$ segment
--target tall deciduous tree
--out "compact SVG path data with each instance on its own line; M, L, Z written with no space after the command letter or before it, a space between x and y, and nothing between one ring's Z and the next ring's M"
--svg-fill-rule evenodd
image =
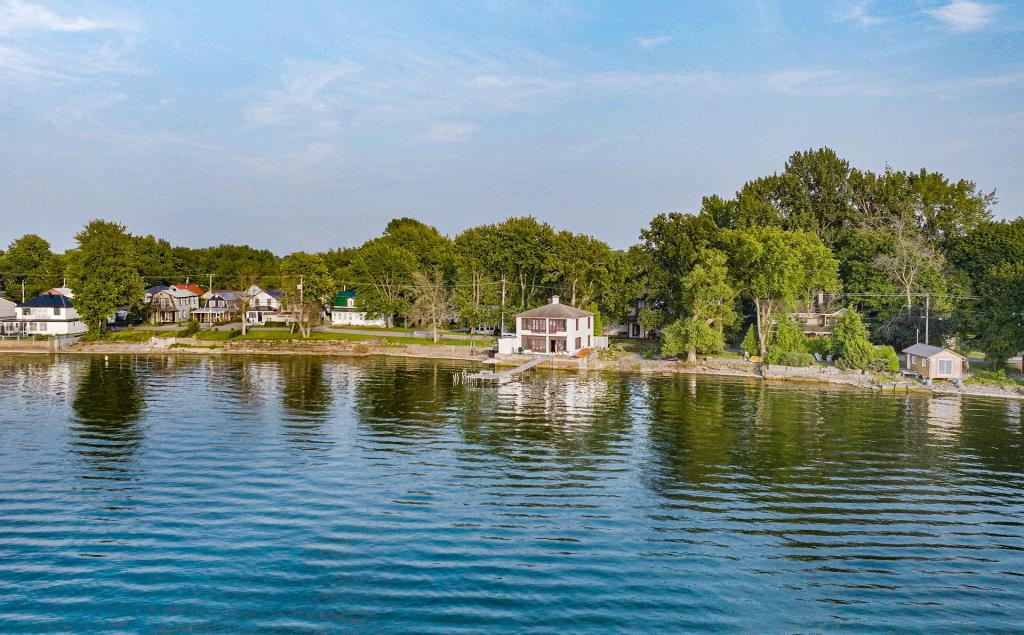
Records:
M738 281L754 303L759 352L766 355L768 339L774 320L779 313L793 310L799 300L812 290L837 291L839 287L837 262L829 250L816 235L805 231L786 231L769 227L728 231L733 277Z
M433 342L437 343L439 339L439 329L448 322L454 311L454 305L451 293L445 284L441 272L436 272L431 276L416 271L413 275L413 287L412 291L413 301L409 311L409 318L414 323L431 328Z
M51 288L60 285L62 272L61 258L52 252L49 243L38 235L28 234L13 241L0 258L0 291L13 300L23 301Z
M90 222L75 236L78 246L71 254L67 264L68 282L75 292L74 305L82 319L89 329L97 333L102 331L108 318L122 305L134 306L141 303L144 285L137 269L133 241L123 225L98 219Z
M662 331L662 352L670 356L686 351L690 363L696 362L697 353L718 352L724 348L723 327L735 320L734 303L736 294L729 280L726 254L715 250L707 250L701 253L700 262L683 278L681 284L684 315L678 320Z
M287 282L285 289L286 300L293 311L293 318L303 338L309 338L313 324L319 323L324 310L324 305L334 296L334 280L323 259L319 254L311 254L304 252L295 252L284 258L281 263L281 272Z
M980 321L978 341L988 361L992 362L994 369L1002 369L1010 357L1024 350L1024 262L998 264L991 268L979 286L980 298L977 309L984 319Z
M367 242L354 253L349 269L350 283L358 292L360 305L370 316L383 316L391 327L394 315L405 315L409 306L409 290L413 281L412 274L418 264L416 258L411 252L382 237Z

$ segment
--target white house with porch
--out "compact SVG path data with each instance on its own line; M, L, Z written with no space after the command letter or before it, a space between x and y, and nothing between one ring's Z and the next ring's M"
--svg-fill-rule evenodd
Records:
M548 304L515 315L516 327L515 335L498 339L499 354L523 353L528 354L575 355L581 351L595 347L594 326L594 313L560 303L559 296L553 296Z
M15 317L4 322L4 334L53 336L64 335L83 335L87 330L73 305L71 298L57 291L51 290L15 307Z

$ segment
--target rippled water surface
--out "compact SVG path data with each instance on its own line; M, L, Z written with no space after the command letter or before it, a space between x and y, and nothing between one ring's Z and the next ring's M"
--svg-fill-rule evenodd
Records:
M0 359L0 631L529 631L830 631L835 630L1012 631L1024 628L1024 461L1020 402L889 396L817 388L788 388L710 378L554 374L546 370L500 388L453 386L454 363L387 359L369 360L77 357Z

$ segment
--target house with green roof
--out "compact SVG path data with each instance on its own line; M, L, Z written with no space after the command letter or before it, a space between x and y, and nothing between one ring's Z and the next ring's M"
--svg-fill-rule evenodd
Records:
M387 326L387 322L384 316L369 318L365 310L359 307L356 290L341 290L336 293L330 312L331 324L336 326L371 327L383 328Z

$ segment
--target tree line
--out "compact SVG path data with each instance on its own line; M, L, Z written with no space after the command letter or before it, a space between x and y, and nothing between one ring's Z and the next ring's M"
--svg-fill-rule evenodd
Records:
M190 280L217 288L233 288L249 281L293 295L301 278L304 302L327 304L337 289L357 290L360 305L372 315L434 326L452 319L465 327L491 328L556 293L568 303L595 311L605 323L626 321L638 299L645 302L638 319L646 328L662 332L662 345L673 352L712 353L733 342L764 356L807 354L812 345L792 336L791 312L808 306L815 292L841 294L873 342L901 347L920 339L924 311L928 310L931 342L979 348L997 364L1024 347L1024 219L994 221L995 192L982 192L974 183L922 169L913 173L887 168L880 173L854 168L829 148L791 154L780 172L748 181L731 197L707 196L693 213L660 213L641 231L639 243L622 251L586 234L560 230L527 215L467 229L452 238L413 218L392 219L381 235L362 244L316 253L297 252L283 257L242 244L197 248L175 246L154 236L135 236L116 223L93 220L76 237L77 247L63 254L54 254L45 240L35 235L21 236L0 255L0 291L14 299L63 283L75 288L80 313L97 324L112 306L138 304L143 286ZM843 346L828 340L815 345L837 355ZM852 346L868 357L862 343Z

